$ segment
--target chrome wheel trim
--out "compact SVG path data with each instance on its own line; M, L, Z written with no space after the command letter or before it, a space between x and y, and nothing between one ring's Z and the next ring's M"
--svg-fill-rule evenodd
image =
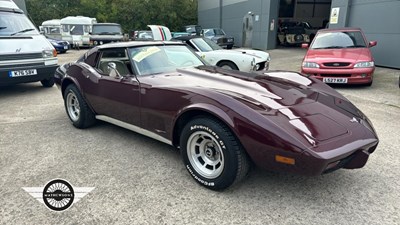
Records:
M224 157L221 145L218 142L213 136L206 132L202 131L196 131L188 137L187 148L187 154L190 162L194 170L198 173L205 178L209 179L213 179L219 177L223 171L224 167Z
M73 91L70 91L67 95L66 100L66 104L68 115L70 116L71 120L75 122L79 120L80 114L80 107L78 99L76 95Z
M230 70L234 70L231 66L227 65L223 65L222 67L221 65L221 68Z

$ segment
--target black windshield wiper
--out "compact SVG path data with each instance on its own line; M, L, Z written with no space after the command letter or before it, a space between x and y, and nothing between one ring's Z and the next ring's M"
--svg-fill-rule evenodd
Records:
M326 46L328 47L324 47L324 49L333 49L344 48L344 46Z
M355 45L353 46L346 46L346 48L358 48L365 47L367 46L361 45Z
M0 30L8 28L6 27L0 27Z
M11 34L10 36L17 35L15 34L23 33L35 30L36 29L28 28L30 29L25 29Z

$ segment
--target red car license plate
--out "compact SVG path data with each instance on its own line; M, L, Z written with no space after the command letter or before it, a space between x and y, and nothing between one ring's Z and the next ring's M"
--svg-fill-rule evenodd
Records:
M347 81L347 78L323 78L323 82L326 83L347 83L348 79Z

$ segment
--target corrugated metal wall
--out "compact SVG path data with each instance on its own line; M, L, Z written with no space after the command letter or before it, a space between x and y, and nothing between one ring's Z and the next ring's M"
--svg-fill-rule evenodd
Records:
M400 1L390 0L351 0L350 5L349 16L347 26L354 27L361 27L366 35L368 40L378 40L378 45L372 48L371 48L377 65L396 68L400 68Z

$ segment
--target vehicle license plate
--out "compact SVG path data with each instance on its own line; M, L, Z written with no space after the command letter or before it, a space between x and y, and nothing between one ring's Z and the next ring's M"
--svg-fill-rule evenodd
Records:
M347 83L348 79L347 81L347 78L323 78L323 82L326 83Z
M35 75L37 74L37 70L35 69L28 69L30 70L25 70L13 71L9 71L9 77L15 77L26 76Z
M68 46L64 46L64 49L68 49Z

